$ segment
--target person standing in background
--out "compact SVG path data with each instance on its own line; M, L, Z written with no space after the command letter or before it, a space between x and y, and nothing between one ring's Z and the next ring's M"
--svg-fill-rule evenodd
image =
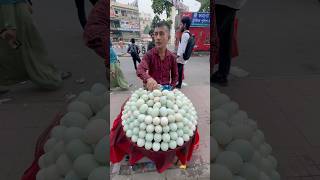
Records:
M78 17L81 25L83 29L84 29L87 22L86 12L85 9L85 0L75 0L75 2L77 9ZM94 6L97 2L99 0L90 0L91 4Z
M154 31L152 28L149 32L149 34L152 39L153 40L148 43L147 51L148 51L155 47L154 32Z
M141 60L139 54L140 54L140 50L138 46L135 44L135 40L133 37L131 40L131 44L129 46L127 50L127 53L131 54L133 61L135 70L137 70L137 62L139 62L140 64Z
M123 40L120 36L119 41L118 43L121 50L121 54L122 52L123 54L124 44Z
M111 39L110 42L110 85L111 87L109 88L116 88L118 87L124 90L128 89L129 87L128 82L126 81L124 76L120 68L120 63L118 59L117 55L114 49L113 50Z
M227 86L228 82L228 76L230 71L232 54L232 40L234 28L234 22L236 14L236 11L241 9L241 7L245 4L246 0L215 0L215 7L216 23L218 35L218 58L219 64L218 71L214 72L211 76L211 82L216 83L223 86Z
M190 33L189 29L191 24L191 19L188 17L183 17L181 20L180 26L180 30L182 33L181 39L178 46L177 55L177 59L178 73L179 77L178 79L178 83L176 87L180 89L182 85L183 73L184 66L186 63L186 62L183 58L183 54L185 53L189 38L190 38Z

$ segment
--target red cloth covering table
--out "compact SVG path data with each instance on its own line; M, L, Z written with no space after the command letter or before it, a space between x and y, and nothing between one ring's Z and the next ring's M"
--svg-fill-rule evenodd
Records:
M44 145L49 138L50 133L52 129L56 126L60 124L60 121L64 114L65 113L58 113L56 114L53 120L49 126L45 129L39 137L37 141L35 150L34 155L34 159L32 163L29 167L29 168L25 170L24 174L22 175L21 180L34 180L36 179L36 175L40 169L38 162L39 158L45 153L44 150Z
M153 161L155 164L158 172L161 173L170 167L173 163L175 156L177 156L180 161L183 165L186 165L187 161L190 161L194 148L199 142L199 135L197 129L194 136L190 138L188 142L184 143L184 145L173 150L169 150L165 152L161 151L156 152L139 147L134 143L126 136L121 123L121 117L122 113L120 113L114 121L113 126L110 133L110 162L115 163L120 162L126 154L129 154L130 160L129 158L129 162L132 166L138 161L144 157L146 157ZM123 106L121 111L123 111Z

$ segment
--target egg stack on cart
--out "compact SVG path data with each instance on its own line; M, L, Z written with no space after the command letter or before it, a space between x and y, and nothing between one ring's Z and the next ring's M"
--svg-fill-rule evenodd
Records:
M176 89L170 90L160 88L152 91L148 91L141 88L132 93L130 97L121 108L120 114L115 118L110 134L110 161L114 164L122 161L125 155L129 154L129 164L133 165L144 157L146 157L154 163L158 172L161 173L170 167L175 163L175 159L178 158L183 167L186 167L188 161L190 161L194 149L198 147L199 141L199 136L197 126L197 122L198 118L196 110L191 101L180 91Z
M109 154L109 137L107 134L107 106L106 102L107 90L103 84L95 83L90 90L81 92L73 101L68 104L64 112L58 113L51 123L38 138L34 155L34 160L28 169L25 170L21 180L72 180L76 179L95 180L104 180L108 178Z

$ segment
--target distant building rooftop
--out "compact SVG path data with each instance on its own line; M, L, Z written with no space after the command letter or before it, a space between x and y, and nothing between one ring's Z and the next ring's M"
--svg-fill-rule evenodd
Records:
M136 10L138 11L139 10L137 6L131 5L129 4L125 4L117 2L112 1L110 5L113 6L127 9Z

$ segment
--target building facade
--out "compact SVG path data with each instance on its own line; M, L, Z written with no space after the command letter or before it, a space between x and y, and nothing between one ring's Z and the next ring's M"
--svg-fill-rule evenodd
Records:
M131 38L136 38L139 42L141 35L140 30L140 26L139 11L137 1L131 4L125 4L119 3L115 1L111 1L110 8L110 37L111 37L113 41L117 41L121 38L126 42L130 41Z
M148 34L148 32L146 33L144 33L144 31L147 25L148 27L149 25L149 29L151 27L152 19L151 14L142 12L140 12L140 33L143 34Z
M151 37L149 35L149 30L152 30L151 29L152 18L151 14L142 12L140 12L140 28L141 40L142 42L146 42L151 41ZM149 27L149 29L147 32L144 32L147 26Z

